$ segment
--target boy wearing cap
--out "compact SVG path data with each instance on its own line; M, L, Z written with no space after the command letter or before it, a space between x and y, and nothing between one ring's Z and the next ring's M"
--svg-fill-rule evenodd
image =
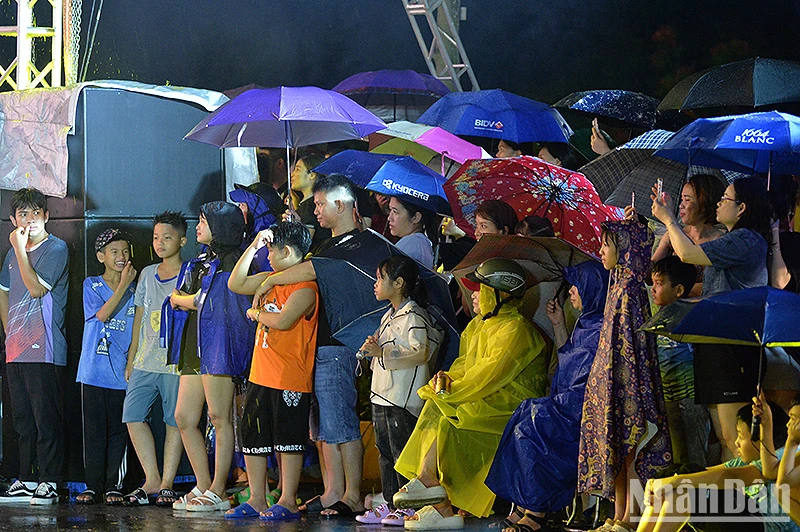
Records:
M83 454L87 489L76 498L79 503L92 504L98 501L101 490L105 493L105 504L116 505L123 503L121 488L125 470L122 466L127 440L127 430L121 419L127 383L125 377L128 349L131 342L135 307L134 303L136 271L130 261L130 237L115 228L104 230L95 241L96 258L105 268L103 276L90 276L83 283L83 301L85 321L81 355L76 379L81 385L81 396L83 427Z
M63 463L62 407L60 401L61 378L66 364L67 349L64 328L64 318L68 288L68 248L64 241L48 233L45 228L49 216L46 197L39 190L28 188L15 192L11 202L12 214L10 218L15 228L9 237L12 249L7 253L0 276L0 313L6 336L6 376L9 385L11 410L18 439L20 476L0 497L0 503L55 504L58 500L56 484L61 478Z

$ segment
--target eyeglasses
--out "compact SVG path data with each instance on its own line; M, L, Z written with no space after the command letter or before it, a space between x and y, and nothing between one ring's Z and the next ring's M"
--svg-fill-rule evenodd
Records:
M724 202L725 201L731 201L737 204L741 204L743 202L734 198L730 198L724 195L720 198L720 203Z

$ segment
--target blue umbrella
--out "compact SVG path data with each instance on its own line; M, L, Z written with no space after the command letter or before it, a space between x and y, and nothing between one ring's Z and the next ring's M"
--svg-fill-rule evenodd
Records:
M655 155L687 164L699 165L748 173L767 173L771 171L783 174L796 174L800 172L800 118L780 112L771 111L696 120L679 131L658 150Z
M454 134L507 140L518 143L527 142L568 142L573 131L558 112L546 104L497 89L472 92L452 92L444 96L430 107L416 122L440 127Z
M372 191L386 195L400 197L405 200L433 212L451 216L452 211L443 188L446 179L412 157L372 153L355 150L345 150L331 157L312 170L324 174L338 173L345 176L357 185Z
M618 120L627 124L648 129L654 127L656 119L656 110L660 102L655 98L640 93L623 90L591 90L572 93L552 105L556 108L564 108Z
M359 349L368 335L373 335L378 328L381 318L388 308L386 301L377 301L373 292L376 271L380 262L392 255L405 255L383 237L371 230L367 230L311 259L317 276L317 281L333 337L355 351ZM445 331L445 340L442 345L436 365L437 369L447 369L458 355L459 339L460 335L447 283L444 278L418 263L420 275L426 286L429 303L427 309L429 313Z

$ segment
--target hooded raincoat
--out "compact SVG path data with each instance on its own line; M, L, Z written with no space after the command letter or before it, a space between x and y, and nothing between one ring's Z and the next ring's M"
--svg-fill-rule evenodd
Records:
M191 277L204 262L209 266L200 283L200 295L197 299L197 335L201 374L246 376L252 354L255 337L255 324L246 318L246 311L251 305L249 298L228 290L227 283L232 269L241 253L239 249L244 232L244 220L241 212L235 205L224 202L210 202L202 206L201 211L206 218L213 238L212 242L199 256L184 263L176 283L177 289L188 290ZM162 305L162 319L160 335L163 344L168 350L168 364L175 364L179 362L185 326L189 317L189 312L172 308L168 297Z
M395 470L406 478L418 477L423 457L436 444L440 483L444 486L453 505L481 518L490 514L495 495L483 484L504 429L512 413L524 399L543 396L546 391L546 363L545 342L531 323L519 313L520 300L514 300L502 306L497 316L483 320L479 315L471 321L461 336L459 355L447 373L453 380L450 394L436 395L431 382L419 390L418 394L425 402L415 429L395 465ZM480 305L482 315L492 311L496 306L494 290L481 284Z
M241 247L246 249L260 231L268 228L279 221L285 209L277 192L271 185L259 182L248 186L236 185L236 189L229 193L230 200L247 206L246 236ZM266 271L272 271L268 259L268 248L264 246L256 252L252 262L252 268L255 273Z
M507 425L485 484L497 495L526 509L537 512L550 512L560 510L570 503L575 493L580 427L586 382L597 350L607 293L608 273L597 261L590 261L565 269L564 274L565 281L577 287L584 308L569 339L558 351L558 364L550 396L525 400L517 409Z
M588 379L583 407L578 465L578 492L597 492L606 499L615 500L614 480L625 465L626 457L635 452L633 465L640 480L644 483L672 462L671 447L654 336L639 330L650 317L650 306L644 282L650 263L652 233L636 220L605 222L602 226L616 235L619 260L612 273L598 348Z

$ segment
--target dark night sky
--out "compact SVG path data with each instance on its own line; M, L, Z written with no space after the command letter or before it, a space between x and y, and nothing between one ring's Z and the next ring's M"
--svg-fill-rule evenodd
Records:
M636 90L660 97L680 78L701 68L754 56L800 60L800 39L796 38L800 21L800 0L593 0L461 0L469 15L460 32L482 89L501 88L550 103L575 90L618 88ZM182 85L222 90L252 83L263 85L316 85L328 88L355 72L385 68L427 70L400 0L112 0L104 1L87 79L131 79L149 83ZM84 0L82 53L86 51L86 34L93 0ZM0 7L15 3L10 0L0 0Z

